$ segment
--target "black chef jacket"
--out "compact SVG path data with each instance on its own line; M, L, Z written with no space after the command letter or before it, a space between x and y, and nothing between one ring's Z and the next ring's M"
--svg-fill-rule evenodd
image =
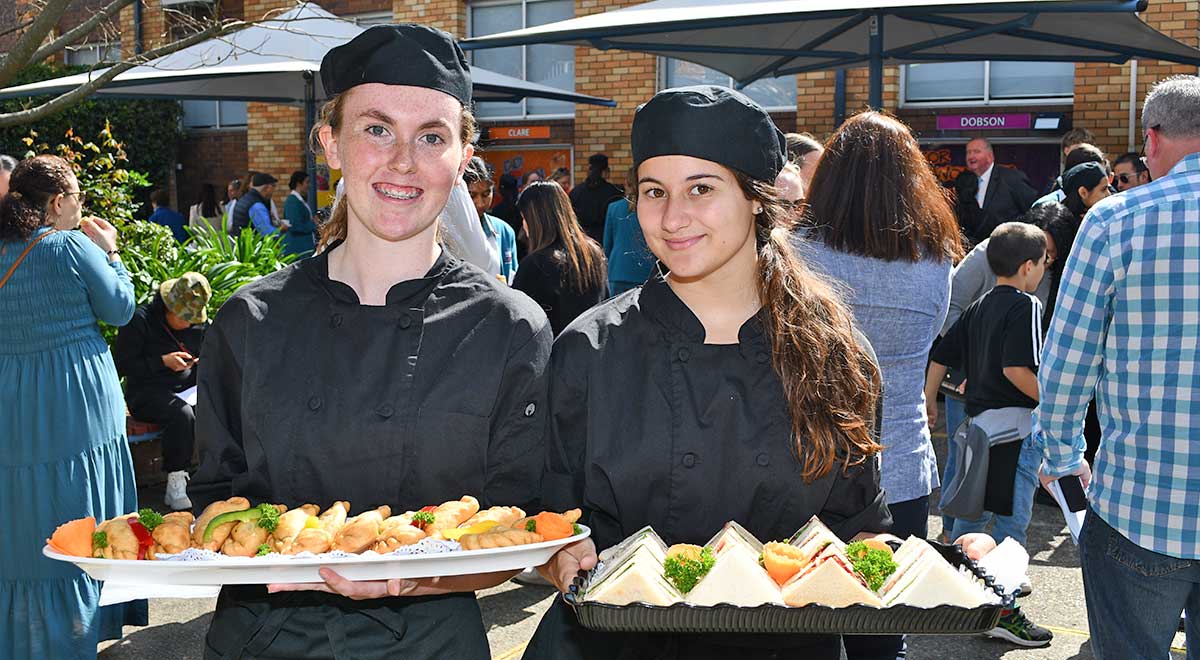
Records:
M203 461L194 483L222 484L219 494L297 506L310 501L326 508L335 500L347 499L356 513L388 503L399 512L472 494L483 505L537 506L542 456L545 377L552 336L545 314L525 296L444 252L425 277L395 284L381 307L361 305L351 286L329 279L327 253L297 263L242 289L222 307L206 339L199 379L197 435ZM359 603L321 593L266 594L263 586L224 588L207 640L207 657L324 657L487 658L489 649L473 593L429 598L390 598Z
M761 314L745 322L736 345L705 345L703 325L660 277L652 277L646 285L609 301L584 314L557 339L551 363L547 465L543 480L543 499L551 510L580 502L598 549L608 548L649 523L669 543L705 544L729 520L736 520L763 541L787 539L815 513L845 540L862 531L886 532L891 521L879 483L878 459L871 459L843 474L840 466L821 479L805 484L793 447L790 418L779 379L772 367L769 340L764 334ZM797 636L722 637L593 633L582 628L561 599L556 599L530 644L526 659L621 658L774 658L784 648L807 647L812 658L838 657L837 637Z

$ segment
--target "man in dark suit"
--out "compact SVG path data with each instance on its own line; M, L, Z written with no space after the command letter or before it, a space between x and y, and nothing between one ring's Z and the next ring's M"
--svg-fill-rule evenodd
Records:
M1016 169L996 165L993 149L985 138L976 138L967 143L966 154L967 170L956 179L957 209L960 226L966 236L975 244L988 237L996 226L1016 219L1027 211L1038 197L1037 191L1033 188L1024 174Z

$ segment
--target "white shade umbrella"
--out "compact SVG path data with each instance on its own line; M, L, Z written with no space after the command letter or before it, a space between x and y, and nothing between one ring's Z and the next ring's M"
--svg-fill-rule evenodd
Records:
M743 86L763 77L866 66L871 70L870 105L882 106L882 66L910 63L979 60L1011 61L1124 62L1133 57L1200 65L1200 52L1150 28L1135 15L1147 7L1147 0L1011 0L1004 2L983 2L976 0L940 0L930 3L908 0L656 0L631 7L463 41L464 50L549 43L643 52L692 62L726 73Z

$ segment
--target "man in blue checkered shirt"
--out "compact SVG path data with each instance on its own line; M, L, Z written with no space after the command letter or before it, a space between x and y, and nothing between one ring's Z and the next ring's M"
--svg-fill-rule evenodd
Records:
M1143 110L1146 162L1155 181L1098 202L1085 217L1066 265L1039 373L1041 422L1046 441L1042 481L1076 473L1090 486L1088 511L1079 542L1093 653L1101 660L1167 658L1181 610L1187 613L1188 659L1200 655L1200 77L1182 76L1161 81L1148 93ZM1092 393L1097 397L1102 435L1093 478L1084 456L1083 422Z

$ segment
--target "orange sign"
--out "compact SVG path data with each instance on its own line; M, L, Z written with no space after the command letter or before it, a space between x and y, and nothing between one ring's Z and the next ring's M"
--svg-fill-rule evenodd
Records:
M509 127L492 127L488 129L488 134L491 139L498 140L508 140L534 138L550 138L550 126L511 126Z
M572 154L570 146L539 148L532 147L528 148L514 147L507 149L486 149L481 156L495 171L497 185L501 175L508 174L521 181L529 172L537 173L540 179L546 179L560 168L572 169L571 158ZM498 204L502 200L498 189L494 203Z

